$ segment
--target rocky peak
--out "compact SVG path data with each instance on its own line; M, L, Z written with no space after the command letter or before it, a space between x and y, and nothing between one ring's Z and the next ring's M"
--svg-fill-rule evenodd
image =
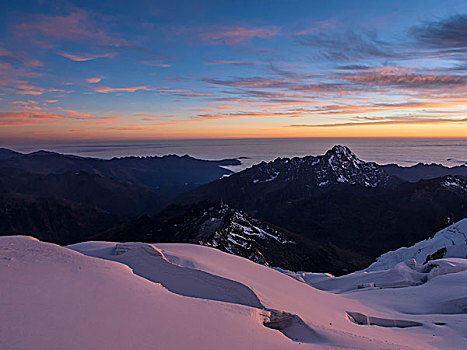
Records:
M236 209L221 201L214 203L207 202L199 204L196 209L189 211L169 222L166 226L161 228L165 233L169 232L170 240L175 237L177 241L195 242L201 245L209 246L229 253L247 258L258 263L268 265L268 259L264 256L272 251L281 252L285 244L296 244L287 238L285 233L266 223L252 217L240 210Z
M355 185L356 184L368 187L373 187L386 186L389 182L390 176L375 163L370 162L366 162L358 158L347 146L336 145L321 156L309 156L301 158L297 157L291 159L285 158L283 159L279 158L272 162L267 163L263 163L256 167L249 175L250 180L253 185L262 185L270 183L275 183L283 181L291 183L294 182L304 182L309 188L314 186L321 187L343 183Z
M327 151L323 158L328 161L329 165L339 166L345 164L350 164L358 167L359 164L365 163L357 157L347 146L335 145L332 149Z
M384 184L389 180L389 176L374 163L369 162L365 162L358 158L348 147L340 145L335 145L331 150L327 151L325 155L321 157L320 161L317 165L318 169L316 170L317 178L317 185L321 187L334 183L360 184L366 187L376 187Z
M58 153L50 151L43 150L39 150L39 151L32 152L27 154L27 156L32 156L30 157L37 156L45 156L58 155Z
M446 176L446 177L442 179L441 184L443 187L449 190L454 191L460 191L467 192L467 181L459 177L453 176Z

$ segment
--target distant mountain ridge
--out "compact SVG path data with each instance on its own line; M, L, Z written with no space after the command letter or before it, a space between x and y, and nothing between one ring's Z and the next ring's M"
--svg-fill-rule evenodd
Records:
M446 167L440 164L429 164L419 163L415 165L408 167L403 167L396 164L392 164L384 165L380 166L384 171L393 176L395 176L403 180L412 182L416 182L423 179L428 179L447 176L449 175L454 176L467 176L467 165L462 165L451 167Z
M109 228L117 223L136 218L146 213L154 213L161 209L168 200L183 192L232 173L221 166L239 164L238 160L230 159L215 161L199 160L188 156L140 157L115 158L108 160L67 155L46 151L40 151L24 154L6 149L0 149L0 222L0 234L23 234L32 235L41 239L62 244L74 243L90 237Z
M155 212L161 209L166 201L179 194L232 173L233 172L221 166L241 164L237 159L228 159L216 161L201 160L188 156L169 155L161 157L131 157L104 159L82 157L41 150L36 152L24 154L6 149L0 149L0 190L31 195L59 197L110 212L127 218Z
M22 155L21 153L11 150L4 148L0 148L0 161L12 158L16 156L18 156Z
M169 155L160 157L156 156L146 157L128 157L107 159L91 158L63 154L47 151L39 151L25 154L3 149L0 152L0 168L19 168L29 172L43 174L58 174L81 171L114 179L124 180L160 189L163 195L172 196L202 184L210 182L233 172L221 167L228 165L239 165L240 161L233 159L214 161L196 159L187 155L183 156Z

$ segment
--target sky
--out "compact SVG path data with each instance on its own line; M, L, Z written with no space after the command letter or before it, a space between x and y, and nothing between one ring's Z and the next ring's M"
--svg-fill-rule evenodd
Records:
M43 1L7 0L2 2L0 14L0 139L13 142L40 140L112 140L267 137L467 137L467 4L466 0L424 1L310 1L287 0L213 1Z

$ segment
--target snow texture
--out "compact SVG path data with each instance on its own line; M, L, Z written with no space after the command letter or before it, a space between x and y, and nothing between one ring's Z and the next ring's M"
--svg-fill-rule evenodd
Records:
M391 269L371 272L363 271L337 278L325 274L285 273L209 247L186 244L164 244L89 242L63 247L20 236L0 237L0 349L81 349L259 349L462 349L466 346L467 260L457 258L434 260L424 265L401 263Z
M447 258L467 258L467 219L464 219L438 232L431 238L417 243L410 247L403 247L397 250L386 253L379 257L376 262L371 265L365 270L370 271L383 270L392 267L398 263L408 260L415 260L417 264L422 264L430 260L446 257Z

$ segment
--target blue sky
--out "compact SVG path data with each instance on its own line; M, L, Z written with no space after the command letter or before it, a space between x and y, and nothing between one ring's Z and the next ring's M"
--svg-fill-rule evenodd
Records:
M0 16L0 137L11 140L194 138L227 137L327 136L467 136L466 78L467 60L467 3L463 1L265 1L8 1L2 5Z

